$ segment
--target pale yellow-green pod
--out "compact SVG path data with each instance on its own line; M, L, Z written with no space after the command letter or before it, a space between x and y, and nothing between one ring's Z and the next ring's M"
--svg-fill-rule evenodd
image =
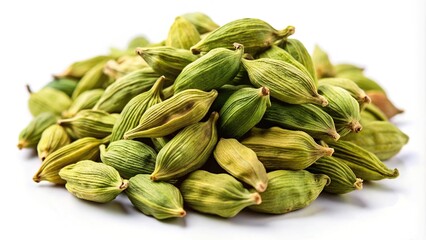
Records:
M331 156L334 151L332 148L322 146L316 143L312 137L303 131L288 130L277 127L272 127L267 129L253 128L246 137L242 139L241 143L255 152L258 158L264 165L267 170L278 170L282 169L295 170L305 169L321 157L326 156Z
M66 181L65 188L72 194L78 198L99 203L106 203L113 200L123 191L128 187L128 180L122 179L119 174L114 168L107 165L89 160L83 160L73 164L69 165L61 169L59 172L61 178Z
M118 117L118 115L110 114L104 111L98 110L86 109L78 112L74 117L66 119L62 119L58 121L58 124L70 130L69 133L72 137L77 139L86 137L103 138L108 136L111 134L114 124Z
M70 118L74 116L80 111L85 109L89 109L93 108L102 95L104 91L104 89L99 88L101 89L96 89L88 90L79 95L76 99L74 99L70 107L66 110L62 112L62 117L65 118Z
M312 54L312 59L318 79L329 77L335 77L336 74L334 68L333 64L332 64L328 55L324 50L317 45L315 45L314 50Z
M69 144L71 142L71 138L63 127L57 124L51 126L44 130L41 136L40 140L37 145L37 148L38 156L41 160L45 160L46 157L53 152L62 147Z
M60 116L62 112L66 110L71 106L72 102L71 98L65 93L56 89L48 87L43 88L37 92L33 92L32 93L28 86L29 91L30 91L30 95L28 99L28 106L29 110L33 117L35 117L40 114L46 112L50 112Z
M249 206L249 209L258 212L273 214L282 214L304 208L311 204L312 202L318 198L319 194L323 191L324 187L330 183L330 178L324 174L313 174L305 170L292 171L290 170L277 170L268 173L268 187L265 192L260 193L263 202L259 205Z
M175 19L169 30L168 35L165 42L165 45L177 48L185 49L189 49L195 44L201 40L200 35L195 26L189 21L183 17L179 16L175 18Z
M180 16L186 19L194 25L199 33L200 34L204 34L212 31L218 28L220 26L214 22L209 16L204 13L200 12L190 12L182 15Z
M58 116L51 112L43 112L35 117L20 131L18 140L19 140L17 146L19 149L36 147L41 137L44 130L53 125L57 122Z
M102 144L107 144L109 141L109 137L102 139L98 139L91 137L86 137L74 141L69 144L62 147L48 155L32 179L36 182L44 181L48 181L57 184L65 184L65 180L64 180L59 176L59 172L62 168L67 166L78 162L82 160L92 160L96 161L99 160L99 146Z
M226 218L230 218L235 216L245 208L249 206L261 204L262 200L259 193L244 188L243 184L230 175L222 173L218 174L211 173L203 170L198 170L191 173L182 183L180 187L185 203L191 208L199 212L216 215Z
M262 163L258 159L255 152L242 144L238 140L231 138L227 139L221 138L217 144L215 148L213 153L216 160L220 166L230 174L236 178L250 185L255 188L259 192L263 192L267 189L268 179L266 170Z

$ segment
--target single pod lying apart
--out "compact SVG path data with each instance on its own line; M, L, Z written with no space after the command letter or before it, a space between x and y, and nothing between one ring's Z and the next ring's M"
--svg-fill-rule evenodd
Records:
M184 127L200 121L205 116L218 93L214 89L209 92L196 89L188 89L176 94L172 97L149 108L141 117L139 125L132 129L131 129L124 134L124 139L131 139L145 137L161 137L166 136Z
M221 138L217 144L215 149L213 153L216 160L219 165L230 174L239 180L248 184L255 188L259 192L264 192L267 187L268 179L266 171L264 166L258 159L255 152L249 148L241 144L238 140L230 138L230 139Z
M302 131L296 131L288 130L277 127L273 127L266 129L254 128L250 131L248 136L240 142L255 152L258 158L264 165L266 169L270 170L287 169L296 170L305 169L321 157L326 156L331 156L334 151L332 148L325 147L317 144L311 136Z
M166 182L155 182L151 181L149 175L145 174L139 174L129 179L129 185L125 192L132 204L143 213L154 217L157 219L164 219L176 217L183 217L187 214L183 208L183 198L178 188L171 184Z
M249 206L249 209L258 212L273 214L283 214L303 208L311 204L319 195L323 191L324 187L330 184L330 179L327 175L321 174L313 174L305 170L292 171L290 170L277 170L268 173L268 187L265 192L261 193L262 203L258 205Z
M207 160L211 154L218 140L218 135L216 127L216 123L219 116L217 112L213 112L208 120L204 122L200 122L190 125L183 129L164 146L159 152L157 156L154 172L151 175L151 179L155 181L164 181L179 178L201 167Z
M202 170L198 170L191 173L182 183L180 187L185 203L191 208L197 211L204 213L212 214L227 218L233 217L246 207L259 204L263 201L258 193L244 188L243 184L228 174L215 174Z
M104 164L95 162L91 160L82 160L77 163L66 166L59 171L59 174L62 179L66 181L66 189L75 196L81 199L102 203L106 203L115 199L121 192L127 188L128 184L128 180L123 180L114 168Z
M322 157L313 164L306 169L310 172L317 174L324 174L331 178L331 183L324 187L324 191L329 193L338 194L344 194L356 190L361 190L363 186L363 180L357 177L348 165L344 162L339 160L332 157Z
M243 67L247 70L250 81L255 87L259 87L263 86L269 88L271 96L283 102L294 104L313 103L322 106L327 106L328 102L327 99L320 95L317 90L315 83L311 76L291 64L284 61L267 58L263 58L254 60L249 60L242 58Z

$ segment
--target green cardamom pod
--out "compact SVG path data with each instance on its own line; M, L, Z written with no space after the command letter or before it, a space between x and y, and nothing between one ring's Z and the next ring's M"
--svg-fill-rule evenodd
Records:
M369 121L363 125L363 130L359 133L351 133L345 136L343 139L352 142L361 147L373 153L381 160L385 160L389 159L398 154L404 145L408 143L409 137L396 126L392 123L387 121Z
M183 17L179 16L175 18L175 19L169 30L168 35L166 39L165 44L167 46L184 49L188 49L195 44L201 40L200 35L195 26L189 21Z
M39 142L43 132L49 127L53 125L57 122L58 116L53 113L49 112L43 112L34 117L28 124L25 128L23 128L19 134L19 141L17 145L18 149L27 148L32 148L36 146Z
M44 88L47 87L55 89L65 93L67 96L71 97L73 92L77 85L78 81L77 81L74 79L65 78L61 78L59 79L55 79L51 81L44 86Z
M365 76L365 74L361 71L357 69L353 69L355 70L350 70L344 71L336 75L335 77L344 78L345 78L349 79L353 81L362 89L366 92L371 90L376 91L385 92L385 91L382 86L372 79Z
M308 103L306 104L289 104L273 101L271 107L267 108L263 117L261 124L268 127L277 126L291 130L300 130L306 132L314 138L322 139L327 138L331 138L337 141L340 137L336 130L333 118L320 107L316 105Z
M332 142L326 143L335 150L333 157L340 161L344 162L350 167L357 177L367 181L381 180L386 178L391 179L398 177L399 173L398 169L390 169L375 155L371 152L349 141L340 140L336 142Z
M218 28L220 26L214 22L209 16L201 12L191 12L181 15L181 16L193 24L199 33L200 34L202 34L210 32Z
M61 73L57 74L54 75L55 78L72 78L79 79L81 78L94 67L99 64L105 63L113 57L109 56L106 56L100 55L102 56L97 56L93 57L83 60L72 63L71 65L66 68L66 70Z
M232 94L233 94L238 90L242 89L243 88L250 88L254 87L250 84L251 85L234 85L226 84L221 87L217 89L218 93L218 94L211 106L211 110L219 112L222 107Z
M218 141L213 153L216 160L221 167L237 179L248 184L256 189L257 192L263 192L267 189L268 179L267 174L265 168L261 162L259 161L255 152L249 148L241 144L238 140L231 138L228 139L222 138Z
M71 105L67 110L62 112L62 117L65 118L70 118L74 116L80 111L86 109L92 109L104 93L104 89L91 89L93 90L88 90L79 95L76 99L74 99Z
M336 75L339 75L345 72L355 71L356 72L363 73L364 69L364 68L353 64L345 63L341 63L339 64L335 64L333 67L335 71Z
M263 201L258 193L244 188L243 184L228 174L215 174L202 170L198 170L191 173L182 183L180 187L185 203L191 208L199 212L217 215L226 218L230 218L235 216L245 208L252 205L258 205Z
M371 98L372 103L380 109L386 116L389 119L395 116L404 112L404 110L397 108L389 98L384 92L376 91L367 91L368 96Z
M319 195L330 182L330 178L326 175L322 174L313 174L305 170L292 171L290 170L277 170L268 173L268 187L265 192L261 193L262 203L258 205L249 206L249 209L258 212L273 214L282 214L304 208L310 205L313 201L317 199Z
M189 125L177 133L159 152L157 157L154 171L151 175L151 179L155 181L165 181L179 178L201 167L207 160L212 153L218 140L218 135L216 127L216 123L219 117L218 112L213 112L208 120L204 122L200 122Z
M153 138L166 136L184 127L200 121L205 116L218 93L214 89L209 92L196 89L188 89L174 95L170 98L147 109L140 119L139 125L127 131L124 135L124 139L131 139L145 137Z
M69 144L62 147L48 155L32 179L37 183L41 181L48 181L57 184L65 184L66 181L62 179L59 175L59 171L63 168L71 164L77 163L82 160L92 160L97 161L99 158L99 146L102 144L107 144L109 141L109 137L102 139L98 139L91 137L86 137L77 140Z
M375 105L373 103L366 105L362 110L360 116L361 114L361 122L374 121L388 121L388 119L386 115Z
M129 179L129 185L125 192L132 204L145 215L153 216L157 219L164 219L176 217L183 217L187 214L183 208L183 198L178 188L171 184L166 182L155 182L151 181L149 175L145 174L139 174Z
M288 38L290 39L284 39L279 45L291 55L295 59L305 67L308 72L309 72L311 77L316 80L317 78L312 58L308 51L304 45L300 40L292 38Z
M330 77L335 77L336 75L333 64L331 62L327 53L321 48L317 45L315 45L312 57L313 62L318 79Z
M115 60L109 60L105 65L104 69L104 73L112 79L116 80L134 71L141 70L139 69L149 68L149 66L145 60L140 58L138 55L134 55L135 49L135 48L131 50L131 55L124 55Z
M71 138L63 127L57 124L54 124L44 130L41 136L40 140L37 145L37 148L38 156L41 160L45 160L46 157L53 152L62 147L69 144L71 142Z
M43 88L36 92L32 92L28 85L27 87L28 91L29 91L30 95L28 99L28 106L29 110L33 117L35 117L40 114L44 112L51 112L57 115L61 115L62 112L69 108L72 103L71 98L63 92L53 88L47 87Z
M111 142L123 139L124 134L129 130L135 128L139 123L142 116L148 108L162 101L161 93L165 79L162 75L155 83L149 91L140 94L132 98L124 107L120 115L116 121L113 127L111 137Z
M209 91L220 87L234 79L234 77L238 74L242 57L244 52L244 47L236 42L234 45L235 51L223 48L217 48L210 51L185 67L176 79L174 83L174 91L177 93L184 90L193 88L205 91Z
M283 61L267 58L252 60L242 58L243 67L247 70L251 83L256 87L264 86L269 88L271 92L271 96L281 101L293 104L312 103L317 104L325 107L328 103L327 99L318 94L316 85L312 77L291 64Z
M194 54L198 54L202 52L207 52L213 49L222 47L230 49L233 43L237 42L243 45L247 53L253 54L259 51L269 48L275 41L286 38L294 33L295 29L292 25L280 31L276 30L268 23L262 20L254 18L242 18L227 23L211 32L195 45L190 49Z
M331 156L333 153L333 149L317 144L311 136L302 131L298 131L288 130L277 127L272 127L268 129L253 128L248 135L240 142L255 152L258 158L264 165L267 170L278 170L282 169L295 170L305 169L321 157L326 156Z
M344 89L349 92L354 99L359 103L360 110L364 109L367 104L371 103L371 99L356 83L349 79L343 78L321 78L319 82L320 86L322 84L328 84L334 86L340 87Z
M265 87L261 87L257 89L253 88L243 88L237 91L228 98L219 112L220 117L218 126L220 134L224 137L233 138L240 138L252 128L260 122L267 108L271 105L269 93L269 89Z
M269 58L284 61L293 65L306 74L310 76L315 80L314 75L311 74L305 67L305 66L295 59L290 53L276 45L272 45L270 48L263 52L258 55L259 58Z
M324 174L328 176L331 180L330 184L324 187L324 191L329 193L336 194L344 194L356 190L361 190L363 186L363 180L357 177L348 165L344 162L339 160L332 157L322 157L306 169L307 170L312 173L319 174Z
M358 102L353 98L349 92L344 89L340 87L333 86L329 84L321 84L318 88L318 92L324 96L328 100L329 104L323 109L333 118L337 131L340 135L342 137L346 135L351 132L359 132L362 130L362 126L359 122L361 118L360 114L360 110Z
M66 119L62 119L58 121L58 124L70 130L70 133L73 138L82 138L86 137L103 138L109 136L116 121L118 116L99 110L86 109L78 112L74 117Z
M104 69L106 62L101 62L94 66L88 71L84 75L79 81L72 95L72 99L76 99L79 95L88 90L96 89L100 88L104 88L110 84L110 80L108 76L104 73Z
M148 65L157 73L171 79L175 79L182 71L187 65L193 62L198 59L198 56L192 54L189 50L177 48L166 46L160 46L157 47L136 48L136 53L145 60Z
M69 165L61 169L59 172L61 178L66 181L65 188L72 194L78 198L99 203L106 203L113 200L123 191L128 187L128 180L123 180L115 169L107 165L89 160L84 160L73 164Z
M111 113L120 113L124 107L133 97L150 89L158 78L158 75L152 76L152 70L149 68L144 68L130 73L117 80L106 88L103 94L96 104L93 108L95 110L100 110L105 111Z
M110 143L106 149L106 145L100 145L100 157L102 162L116 169L120 174L124 178L128 179L139 174L151 174L154 170L157 153L149 146L141 142L132 140L119 140Z

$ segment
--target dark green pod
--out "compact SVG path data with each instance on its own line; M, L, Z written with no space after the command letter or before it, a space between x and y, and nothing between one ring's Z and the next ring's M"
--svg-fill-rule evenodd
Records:
M239 44L235 44L236 51L234 51L223 48L217 48L200 57L200 58L189 64L185 67L176 79L174 83L174 91L177 93L187 89L199 89L205 91L209 91L220 87L234 79L234 78L239 72L241 61L244 51L244 47Z
M304 131L313 137L318 139L331 138L337 140L341 137L337 132L334 123L333 118L320 107L313 104L289 104L272 101L272 105L266 111L262 120L262 125L270 126L275 125L287 129Z
M218 125L220 136L227 138L240 138L252 128L260 122L267 108L271 105L269 93L269 89L265 87L262 87L257 89L253 88L243 88L238 90L228 98L222 107L219 113L219 125Z
M49 87L63 92L69 96L70 97L71 97L73 92L77 85L78 81L77 81L73 79L63 78L59 78L61 79L55 79L46 84L45 87Z

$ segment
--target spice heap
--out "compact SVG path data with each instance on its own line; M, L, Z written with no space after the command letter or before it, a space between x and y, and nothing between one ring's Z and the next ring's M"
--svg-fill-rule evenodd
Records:
M379 84L365 75L361 67L351 64L334 64L323 50L316 46L311 56L301 41L293 37L296 29L290 25L278 31L265 21L253 18L238 19L219 26L203 13L188 13L175 18L164 41L152 44L143 37L137 37L130 42L127 49L112 49L108 55L102 55L73 63L38 92L29 90L28 106L33 118L20 134L18 148L36 148L42 164L32 179L36 182L45 181L64 186L72 194L81 199L102 203L112 201L120 194L125 194L134 206L144 214L160 219L186 216L186 208L227 218L234 216L243 210L274 214L281 214L307 207L323 192L340 195L363 188L363 182L397 178L398 169L389 169L384 162L396 155L408 141L408 137L388 119L403 112L393 105L385 91Z

